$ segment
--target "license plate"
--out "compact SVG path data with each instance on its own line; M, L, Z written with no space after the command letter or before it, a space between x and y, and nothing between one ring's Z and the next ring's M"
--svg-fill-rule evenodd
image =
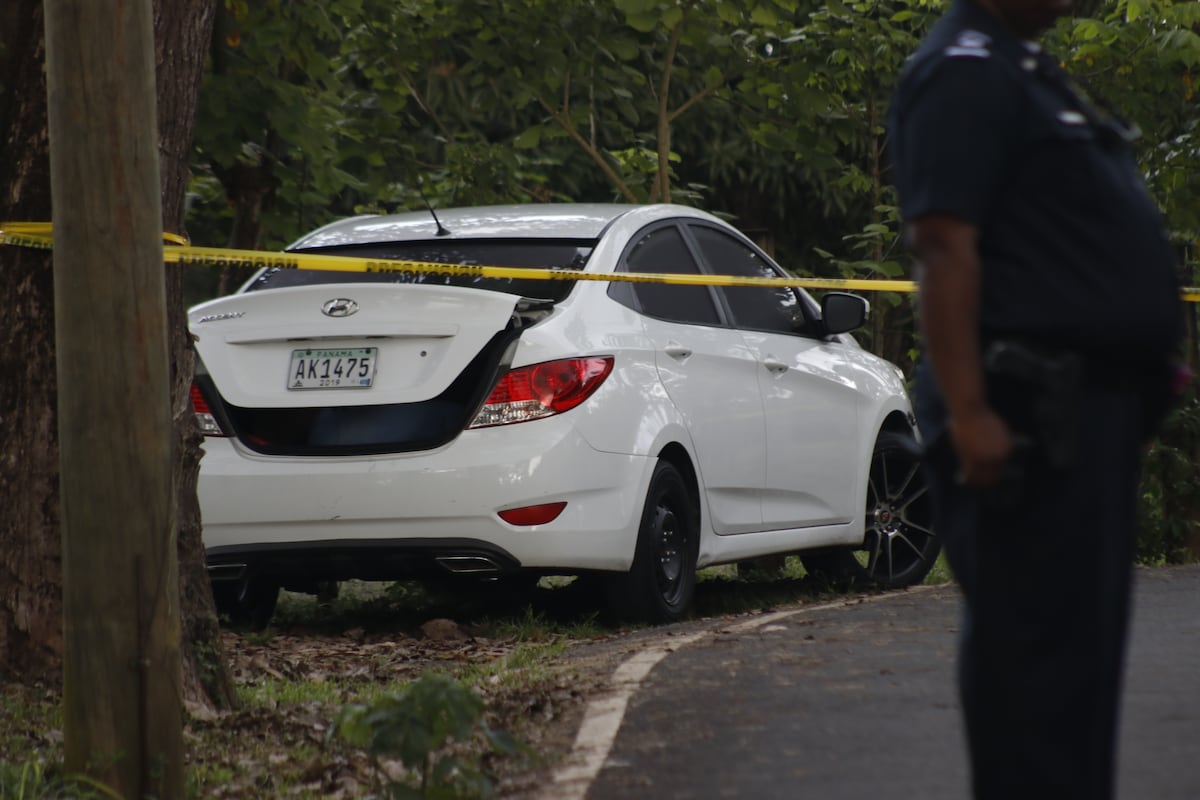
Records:
M314 349L292 350L287 385L288 389L348 388L369 388L372 384L377 362L377 348L350 348L346 349Z

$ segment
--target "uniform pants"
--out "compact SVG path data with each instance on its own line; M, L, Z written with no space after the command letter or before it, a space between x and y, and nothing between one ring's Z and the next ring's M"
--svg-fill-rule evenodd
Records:
M1117 720L1130 599L1143 414L1139 393L1127 388L1090 386L1078 411L1081 433L1073 468L1038 475L1024 487L1019 503L998 511L980 501L980 492L955 484L957 465L946 435L931 444L926 463L934 505L935 526L966 599L959 657L959 680L976 800L1108 800L1113 797Z

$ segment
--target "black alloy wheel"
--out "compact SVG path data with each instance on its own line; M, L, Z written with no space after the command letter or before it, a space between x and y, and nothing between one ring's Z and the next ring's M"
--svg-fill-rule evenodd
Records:
M687 614L694 593L699 530L697 515L688 489L678 470L670 462L660 461L656 466L651 479L640 525L633 564L629 572L611 579L609 590L609 604L618 615L656 624L678 621Z
M880 434L873 452L866 495L864 542L857 547L817 553L803 557L805 567L809 572L843 585L865 584L887 589L905 587L920 583L930 571L940 552L940 541L933 530L931 502L921 463L920 446L911 434L885 431Z

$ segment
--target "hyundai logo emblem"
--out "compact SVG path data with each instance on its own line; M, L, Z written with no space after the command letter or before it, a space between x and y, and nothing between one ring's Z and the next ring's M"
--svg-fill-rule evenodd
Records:
M359 307L356 301L346 298L336 298L325 302L322 307L322 313L330 317L347 317L356 313Z

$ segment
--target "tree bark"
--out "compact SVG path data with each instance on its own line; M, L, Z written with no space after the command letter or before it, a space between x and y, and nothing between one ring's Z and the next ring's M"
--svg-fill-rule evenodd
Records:
M0 308L6 309L0 332L0 677L58 685L62 651L62 596L52 270L48 251L0 246ZM168 269L166 276L172 419L176 440L175 492L178 522L184 701L228 708L236 700L221 646L204 560L196 486L201 442L190 408L192 352L184 314L181 270ZM49 220L51 214L42 0L10 0L0 8L0 75L6 76L0 99L0 220ZM194 112L215 9L215 0L157 0L154 4L160 161L164 230L182 232Z
M59 535L58 462L52 273L49 251L0 246L0 304L6 318L0 330L0 671L33 682L55 683L62 653L61 546ZM42 5L40 0L23 0L6 8L0 31L6 63L0 74L10 77L0 98L0 189L0 220L50 220L50 194Z
M234 219L228 243L229 248L247 250L262 250L265 231L263 215L273 201L278 182L272 173L269 157L264 154L256 164L238 163L228 169L213 168L234 205ZM226 266L222 268L218 288L218 297L232 293L253 275L256 269L251 267Z
M183 298L183 269L167 268L166 283L172 412L176 441L175 482L178 535L179 584L181 597L183 685L185 702L228 709L237 703L224 655L205 562L197 488L202 438L196 426L190 400L190 388L193 375L193 353ZM190 173L190 154L197 103L216 10L216 0L158 0L153 4L158 81L157 102L164 231L184 234L185 199Z

